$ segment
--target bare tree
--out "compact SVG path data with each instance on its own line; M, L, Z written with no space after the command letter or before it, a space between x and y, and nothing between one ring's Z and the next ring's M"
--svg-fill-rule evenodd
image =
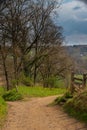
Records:
M25 46L25 44L27 44L26 40L27 42L26 36L27 38L28 33L26 33L28 29L28 23L30 16L30 14L28 18L28 14L25 13L29 10L27 10L25 9L29 7L26 7L26 5L28 1L26 0L18 1L20 0L12 1L14 0L10 1L7 0L5 4L5 8L3 8L2 12L0 14L0 19L1 17L0 24L0 34L2 42L1 43L1 47L3 44L3 42L5 42L4 45L6 45L8 49L9 46L11 50L11 52L10 56L11 54L13 58L14 68L14 77L17 81L18 77L18 73L20 68L19 65L19 61L22 61L18 59L22 59L23 55L23 50L21 54L21 49L19 49L19 46L21 46L21 48ZM22 47L21 45L22 42ZM3 36L3 40L2 38ZM29 46L28 47L29 49ZM21 64L20 65L21 67Z
M40 59L37 53L38 49L38 47L42 47L41 48L39 52L43 49L42 48L43 45L47 47L48 41L48 40L46 37L45 33L48 35L49 31L46 33L46 28L48 31L47 27L49 22L49 27L52 26L51 22L48 21L51 19L51 12L52 14L56 6L57 5L56 0L35 0L37 1L31 0L10 0L12 1L6 0L4 6L2 6L0 16L0 34L2 40L1 45L1 47L4 39L5 39L5 45L10 48L10 55L12 58L12 64L14 65L13 69L14 73L13 73L15 80L18 80L19 74L21 70L24 66L25 58L31 52L32 48L35 48L35 56L34 61L38 61L35 59ZM37 66L37 62L34 62L35 67L34 70L34 82L36 78ZM4 37L4 38L3 40L2 37ZM51 40L52 42L52 39Z
M43 86L48 87L49 85L49 82L48 83L47 80L49 81L49 79L52 78L57 78L58 80L62 79L66 79L66 78L72 67L72 62L69 57L65 51L64 47L60 45L59 47L59 45L57 46L51 47L50 50L51 50L48 56L47 54L47 57L45 57L43 62L42 63L39 67L39 70L42 78ZM54 86L49 86L51 87L52 87Z
M33 29L33 33L34 37L37 36L38 36L34 45L34 58L33 56L34 60L34 83L36 82L37 72L37 70L40 64L42 57L44 57L46 54L43 53L47 51L45 50L49 48L48 47L54 44L55 44L54 42L54 38L56 40L53 35L54 31L55 30L56 30L55 35L55 38L56 36L58 41L58 37L59 39L63 39L59 37L59 36L59 32L62 37L60 30L61 29L54 25L54 24L52 20L51 15L56 7L57 4L56 1L52 1L52 0L49 2L49 0L45 1L47 0L38 0L34 2L33 0L32 9L35 10L33 18L32 17L31 22ZM58 42L57 42L58 44L60 43ZM52 30L53 32L52 34Z

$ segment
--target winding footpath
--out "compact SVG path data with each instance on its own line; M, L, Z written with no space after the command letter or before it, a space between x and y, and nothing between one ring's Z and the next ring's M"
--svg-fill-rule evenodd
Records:
M57 96L50 96L52 97L38 98L32 98L28 101L10 102L8 102L9 108L8 114L4 127L0 129L3 130L87 130L87 126L86 125L81 123L74 119L69 117L66 113L64 113L62 109L58 106L49 106L48 104L52 102L56 97Z

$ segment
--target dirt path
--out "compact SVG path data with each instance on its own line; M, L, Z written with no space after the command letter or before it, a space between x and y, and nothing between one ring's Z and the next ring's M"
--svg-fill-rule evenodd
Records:
M73 119L69 117L62 111L60 107L56 106L49 106L47 105L55 99L55 96L51 96L53 97L37 98L33 98L29 100L31 101L14 102L10 102L8 103L10 107L8 114L7 120L5 125L3 129L1 130L87 130L87 127L83 124L80 123L74 119Z

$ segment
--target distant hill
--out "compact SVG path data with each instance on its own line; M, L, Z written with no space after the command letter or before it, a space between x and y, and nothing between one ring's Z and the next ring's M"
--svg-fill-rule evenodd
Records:
M78 54L81 56L83 55L87 55L87 45L75 45L71 46L67 46L66 48L68 52L68 53L72 55L73 53Z
M74 62L72 63L74 64L75 61L75 66L76 70L82 73L87 72L87 45L74 45L72 46L67 46L65 47L67 52L68 52L69 56L73 59Z

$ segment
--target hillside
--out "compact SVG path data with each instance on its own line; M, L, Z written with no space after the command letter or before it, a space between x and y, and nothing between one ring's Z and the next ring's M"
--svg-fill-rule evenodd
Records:
M77 72L82 73L87 72L87 45L76 45L72 46L67 46L66 49L69 55L73 60L74 66L76 71L79 71Z
M74 45L72 46L68 46L66 47L68 52L69 52L70 55L85 56L87 56L87 45Z

